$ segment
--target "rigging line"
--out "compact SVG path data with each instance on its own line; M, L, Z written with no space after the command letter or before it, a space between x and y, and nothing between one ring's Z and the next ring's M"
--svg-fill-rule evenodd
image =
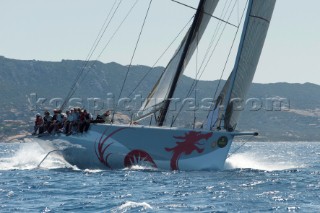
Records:
M135 2L129 10L126 15L123 19L119 25L116 30L108 41L107 43L102 50L98 56L96 60L98 60L101 56L102 54L108 46L109 44L112 40L123 24L127 18L131 13L134 7L135 7L138 2L138 0L135 1Z
M214 95L213 97L215 101L217 93L217 92L220 86L222 79L223 76L228 62L229 60L229 58L231 54L231 52L234 46L236 38L238 34L240 27L240 25L243 19L247 5L248 5L249 0L247 0L246 4L243 11L239 24L239 28L237 30L235 35L231 46L229 51L228 56L225 63L224 67L220 76L220 78L218 82L218 84L215 91ZM212 124L213 120L212 122L213 119L211 119L210 127L211 129ZM213 112L212 115L213 117ZM213 105L212 107L214 107ZM212 111L212 108L211 109Z
M123 0L120 0L120 1L117 7L113 13L111 18L108 23L107 26L105 26L112 12L115 5L116 1L114 3L107 17L98 34L89 52L89 53L86 58L85 64L82 68L81 72L79 72L79 73L74 84L76 84L87 66L90 59L91 59L92 55L95 50L97 46L100 42L102 37L109 25L119 7L122 1Z
M206 59L207 58L211 48L212 48L213 45L215 40L216 40L216 36L217 36L221 26L222 26L222 22L219 22L214 32L211 40L203 59L200 67L199 70L197 70L196 78L194 79L192 84L186 96L187 97L189 97L191 94L194 88L197 86L197 82L200 78L198 80L198 76L200 72L200 71L202 68ZM224 5L224 7L221 13L221 17L224 19L227 14L228 11L231 5L231 0L228 6L227 8L227 5L228 1L226 1ZM210 60L211 56L210 58L207 60ZM214 48L213 52L215 50ZM202 76L201 74L200 77ZM232 11L231 12L232 14Z
M154 68L155 66L164 55L177 39L194 18L194 14L185 26L182 29L169 45L156 61L152 66L142 78L137 85L129 95L129 97L132 95L141 84L143 81L150 73Z
M201 65L199 69L201 70L207 57L208 57L210 50L212 47L215 41L217 36L218 36L218 33L222 25L222 22L219 22L216 28L211 40L208 48L205 55ZM221 13L221 16L224 20L225 18L226 17L231 5L232 1L233 0L229 1L229 5L227 0L224 5L224 7ZM231 17L228 17L228 21L230 18ZM232 13L232 12L233 11L229 12Z
M71 89L74 89L70 91L70 95L68 96L67 96L70 100L70 96L71 98L75 92L76 88L75 87L79 80L80 84L85 78L89 72L92 68L90 67L94 67L98 60L109 44L119 30L122 25L125 21L136 5L138 1L138 0L135 1L135 2L126 15L111 37L108 42L104 47L102 51L101 51L99 55L96 59L91 65L83 76L81 80L80 77L78 79ZM83 68L82 72L86 71ZM64 105L65 105L67 101L65 101ZM88 63L89 62L85 63L88 64Z
M248 4L249 0L247 0L246 4L243 11L242 15L240 19L239 26L234 37L231 47L229 51L228 57L227 57L224 67L220 76L219 82L214 94L214 100L216 97L217 91L219 86L220 86L221 81L225 71L228 61L235 43L236 37L239 31L241 22L242 22L245 12L246 8Z
M192 51L192 45L194 37L199 30L200 34L201 32L200 28L203 20L203 8L206 2L205 0L200 0L202 1L199 1L194 20L193 21L189 32L186 36L184 41L181 45L181 54L176 64L175 72L174 72L172 77L171 78L171 82L169 82L169 88L167 88L167 94L165 94L166 99L164 100L159 112L159 118L157 124L160 128L165 122L166 116L167 116L172 98L173 97L179 81L179 77L181 76L184 71L184 65L189 61L189 57L188 55L189 49L193 54L194 50L194 47Z
M85 62L87 62L84 68L84 69L87 68L88 64L89 64L89 60L90 60L93 54L101 40L106 30L110 24L115 15L115 14L118 10L119 7L122 2L122 0L120 0L110 19L106 26L105 26L103 31L103 27L102 27L100 32L98 33L101 34L99 38L99 34L96 39L97 40L98 40L94 46L93 45L93 49L88 57L88 60ZM103 24L105 25L106 22ZM112 11L111 9L110 13ZM105 20L107 21L108 19Z
M196 109L197 103L196 99L197 101L196 93L197 91L195 87L194 94L194 96L195 100L194 98L195 107L193 113L193 129L195 129L196 115ZM198 58L199 50L198 52L199 48L198 49L199 41L199 36L197 33L197 39L196 37L197 41L196 54L196 70L198 70ZM196 72L196 76L195 76L197 79L198 72Z
M114 37L120 29L123 24L128 17L131 13L133 9L136 5L138 2L138 0L135 1L135 2L129 10L126 15L118 26L117 28L102 50L96 59L91 65L89 69L80 82L81 83L85 78L92 66L93 68L94 66L98 61L102 54L106 49L107 48Z
M197 85L199 81L198 79L194 79L192 84L189 90L186 95L186 98L190 96L192 93L192 92ZM211 46L212 46L216 36L218 33L222 24L222 22L219 22L217 27L216 28L216 29L211 40L210 45ZM173 123L175 122L182 111L183 107L182 105L179 109L179 110L173 121ZM225 27L224 27L220 35L220 39L222 35L225 29ZM230 1L230 3L227 10L224 16L225 16L230 7L231 3ZM213 48L213 53L216 47L219 42L219 38L214 49ZM199 78L200 79L204 71L205 70L203 70L200 75ZM209 47L209 49L207 49L207 53L206 54L210 53L209 52L208 50L212 47ZM229 17L229 19L232 13L232 11L231 10ZM212 53L208 60L209 61L211 59ZM201 67L202 67L204 60L203 61ZM198 71L199 73L201 68ZM226 2L225 7L227 3L228 2ZM205 57L207 57L206 55Z
M219 22L214 32L211 40L203 59L200 67L198 71L197 72L196 78L194 80L190 88L189 92L187 96L188 96L192 93L192 89L198 78L198 76L205 62L206 58L207 58L211 48L213 48L212 47L220 29L222 25L222 22ZM232 1L231 0L227 8L227 5L228 1L226 1L224 5L224 7L221 13L221 17L224 19L227 14L228 11L231 5ZM210 61L211 57L209 57L208 61ZM213 51L214 51L216 47L215 47ZM230 18L229 16L228 21ZM219 41L218 39L217 44ZM201 74L200 78L202 76ZM231 12L232 14L232 11Z
M121 88L119 95L118 100L120 99L126 82L130 69L132 65L133 60L138 46L142 33L146 22L146 20L148 16L152 1L153 0L150 0L146 14L144 18L143 23L141 27L140 33L139 33L137 41L131 58L130 63L127 70L126 75ZM111 117L114 117L114 112L115 114L116 108L113 113L113 116Z
M230 25L230 26L237 27L237 26L233 24L218 17L214 16L211 14L204 12L204 14L205 14L220 21ZM197 10L197 9L189 5L179 2L175 0L171 0L171 1L187 7L192 9Z
M226 26L226 24L225 23L223 30L222 28L222 32L221 32L217 42L208 60L206 65L202 71L199 77L199 79L200 79L206 68L208 63L210 60L223 34L225 30ZM194 79L196 80L194 80L195 84L193 82L192 86L194 86L190 88L188 92L186 97L189 97L194 89L197 85L199 81L199 80ZM183 106L181 106L178 112L173 121L173 124L177 119L177 118L181 112L183 108ZM229 20L231 16L235 6L235 3L229 15L228 20ZM229 5L229 7L227 8L229 8L230 7L232 0ZM228 10L230 9L227 9L226 13ZM236 28L239 29L239 28L240 27Z
M116 8L112 15L110 20L108 22L102 33L99 38L98 41L94 47L93 50L90 55L88 61L88 63L97 47L101 40L103 36L106 31L106 30L109 26L111 22L115 15L115 14L117 11L119 7L122 2L122 0L120 0L119 3Z
M201 75L200 73L199 79L201 78L207 67L219 43L226 28L226 26L225 24L220 35L216 43L216 44L211 52L211 53L205 65L202 70ZM234 10L236 4L234 4L232 9L229 15L228 20L229 20ZM237 32L239 29L239 25L237 28Z
M112 15L110 20L109 21L107 25L104 29L101 35L96 38L98 38L98 42L95 45L93 49L93 50L89 56L88 61L87 59L86 64L83 70L84 73L84 70L88 67L89 63L89 61L91 58L93 54L101 40L103 36L106 31L106 30L110 24L122 1L123 0L120 0L119 3L116 8ZM80 75L79 80L81 77Z
M75 79L74 83L73 83L71 88L73 88L78 81L82 74L83 74L84 70L87 66L89 59L90 61L91 56L94 51L94 48L98 42L98 40L103 31L107 22L108 21L112 11L113 11L115 5L117 1L115 0L107 16L107 17L104 22L93 44L92 45L90 50L80 71L77 75Z
M237 16L238 20L237 18L238 22L238 26L240 23L240 4L238 0L237 9Z
M230 153L227 157L227 160L229 158L236 153L247 143L252 140L252 138L256 137L255 136L251 136L251 137L240 145L234 152Z
M224 26L216 43L216 44L211 52L211 53L205 65L202 70L198 80L196 83L197 85L200 78L201 78L209 63L209 62L211 59L219 43L219 42L221 39L226 27L226 25L224 25ZM236 1L235 4L233 6L231 11L230 12L228 19L229 20L235 8L236 4ZM232 2L232 0L229 5L230 8ZM237 30L239 30L239 26L238 25ZM220 24L219 29L221 26ZM204 64L204 61L203 62Z
M205 72L206 66L210 60L218 45L226 26L224 26L221 33L220 32L220 36L218 37L213 49L212 51L211 48L213 45L216 38L216 37L213 38L210 48L207 53L209 54L209 51L211 51L211 53L208 59L207 58L208 55L206 55L206 59L205 57L201 66L202 71L201 73ZM228 12L232 4L233 0L230 0L227 8L223 16L224 19L228 14ZM233 5L232 9L231 9L228 17L227 18L228 21L233 13L235 5ZM215 36L218 36L219 34L220 28L222 27L222 23L220 22L217 28L217 34ZM205 62L206 60L206 64ZM227 2L226 3L227 5Z
M107 20L108 21L112 11L113 11L113 9L117 1L118 0L115 0L112 7L109 12L109 13L102 26L92 46L86 59L87 61L90 58L90 56L89 58L91 52L93 52L93 49L96 44L98 40L100 35L102 34L103 30L104 29L106 24L107 24ZM109 21L108 26L110 22L111 21Z
M198 70L198 58L199 54L198 56L199 52L199 46L198 48L199 42L199 36L197 33L197 38L196 39L197 43L196 50L196 59L195 64L196 68L195 66L196 70ZM196 72L196 75L195 77L196 79L199 72Z
M63 110L66 104L73 95L79 85L78 83L82 75L87 67L92 56L94 52L101 40L105 32L116 13L122 1L123 0L120 0L119 3L113 13L107 25L105 26L106 23L110 16L113 9L115 5L116 1L114 3L103 25L98 34L94 43L91 48L87 57L84 65L76 77L74 82L71 87L71 88L62 105L60 109ZM104 27L104 31L103 29Z

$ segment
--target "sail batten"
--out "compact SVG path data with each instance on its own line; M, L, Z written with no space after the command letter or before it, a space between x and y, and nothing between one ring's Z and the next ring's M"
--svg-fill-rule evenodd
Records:
M200 0L196 15L192 24L190 28L184 37L181 43L156 84L153 88L146 100L143 104L139 111L134 118L134 120L138 120L149 115L154 113L160 110L160 117L158 125L162 125L166 115L170 102L175 90L177 81L182 74L197 47L198 43L200 40L211 18L209 14L213 14L219 0Z
M270 20L265 19L265 18L260 16L250 15L250 17L255 18L256 18L266 21L268 23L270 23Z
M220 128L223 121L223 128L229 131L233 131L236 127L240 114L244 100L251 84L255 73L265 40L275 5L276 0L250 0L243 31L234 68L218 97L219 102L214 107L213 111L218 111L218 113L214 112L210 112L207 120L204 124L204 128L207 129Z

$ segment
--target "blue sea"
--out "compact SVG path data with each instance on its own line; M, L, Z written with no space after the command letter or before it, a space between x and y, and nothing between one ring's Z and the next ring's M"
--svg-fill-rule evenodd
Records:
M253 142L247 143L238 150L242 143L234 143L231 151L232 155L227 160L224 171L164 171L138 167L121 170L80 170L64 161L61 157L55 154L50 155L38 169L37 166L46 154L35 142L30 141L26 143L0 143L0 212L110 212L255 212L320 212L320 143L316 142Z

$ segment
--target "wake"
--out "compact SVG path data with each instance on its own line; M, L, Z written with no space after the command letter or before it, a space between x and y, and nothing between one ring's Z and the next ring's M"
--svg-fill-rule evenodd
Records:
M267 171L277 171L294 169L304 167L300 164L302 163L292 161L292 159L274 155L269 156L267 152L263 155L262 153L238 153L240 154L235 154L226 160L225 167L226 170L235 169L251 169Z
M1 170L28 170L37 169L39 164L44 158L48 152L44 150L37 144L36 139L28 139L27 142L25 138L25 143L13 143L16 149L11 151L10 153L5 153L5 156L0 158L0 166ZM39 168L42 169L48 169L69 168L73 167L65 161L61 156L55 153L51 153L43 162Z

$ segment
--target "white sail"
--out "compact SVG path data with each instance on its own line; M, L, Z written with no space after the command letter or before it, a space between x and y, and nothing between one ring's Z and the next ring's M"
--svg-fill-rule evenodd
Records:
M169 92L172 86L174 77L178 71L178 67L182 60L183 66L180 75L182 74L189 61L193 54L208 24L215 9L219 0L201 0L199 6L202 7L197 9L200 10L201 14L198 20L193 20L197 22L191 41L188 45L187 41L191 30L191 27L182 41L179 47L165 69L165 70L154 87L134 119L137 120L144 117L149 115L161 109L163 106L165 100L168 99ZM183 54L187 47L187 54L183 58Z
M88 132L80 134L54 134L46 133L35 136L39 145L48 152L46 156L55 151L60 155L71 165L75 165L81 169L118 169L129 168L133 166L142 166L164 170L214 170L223 168L234 138L238 136L256 136L258 133L243 132L211 131L212 123L217 127L224 114L224 123L227 130L235 127L238 115L232 106L235 102L230 100L244 97L252 80L266 35L275 0L250 0L246 21L234 69L218 98L215 108L210 114L210 120L207 124L207 130L197 130L185 128L162 128L139 125L126 125L99 123L91 126ZM179 48L149 96L151 98L163 98L163 102L153 102L159 105L154 107L151 102L146 102L143 108L152 109L161 109L158 121L159 127L166 115L166 110L178 79L193 53L211 17L205 14L213 11L218 1L210 0L200 0L194 22L182 42ZM224 110L223 105L229 106ZM45 160L45 157L38 166Z
M276 0L250 0L243 31L240 45L238 51L234 68L222 90L217 100L223 100L216 103L213 111L219 111L219 113L214 112L210 112L207 120L204 124L204 128L208 129L219 128L222 120L223 122L224 128L230 131L234 130L238 121L240 113L243 108L244 99L252 82L258 63L262 50L269 26L275 5Z

